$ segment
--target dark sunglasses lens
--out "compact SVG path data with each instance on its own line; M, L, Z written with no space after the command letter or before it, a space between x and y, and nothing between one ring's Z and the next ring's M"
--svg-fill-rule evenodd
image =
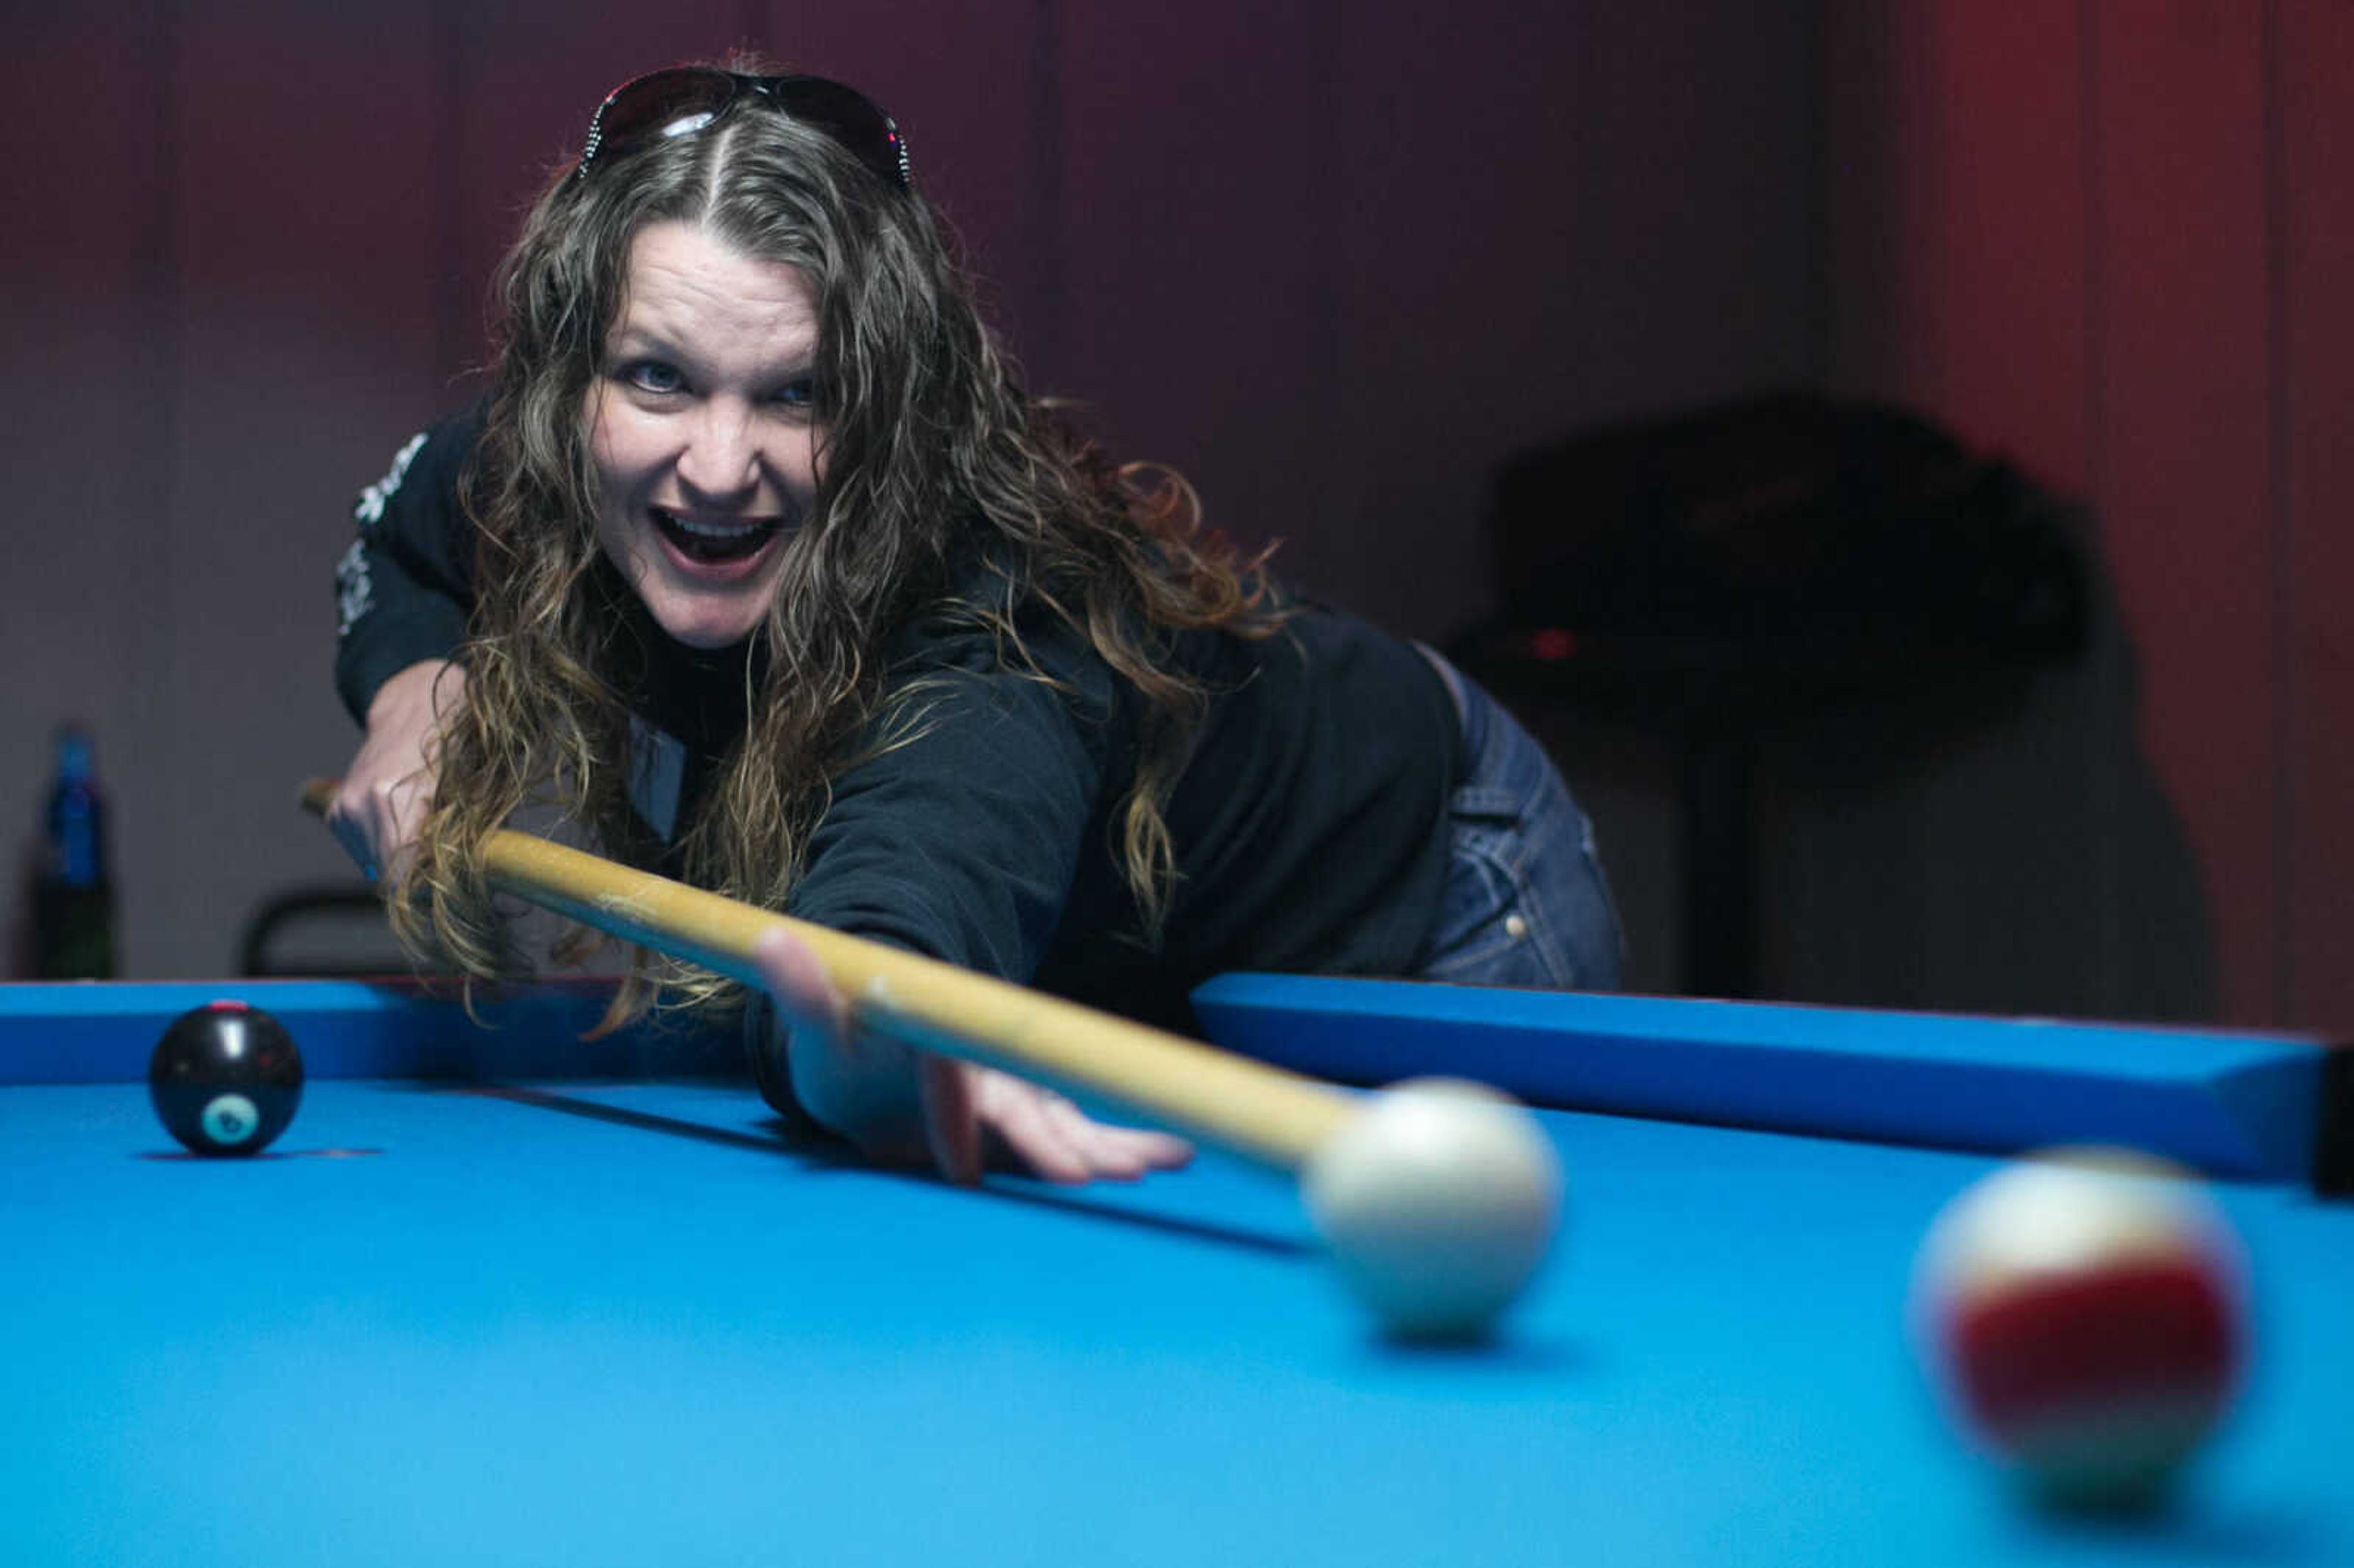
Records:
M702 68L660 71L635 80L616 90L602 110L600 157L624 154L667 138L699 131L726 108L737 90L735 79L725 71Z
M873 102L852 88L818 77L794 77L777 81L774 95L789 114L822 131L858 157L890 185L904 186L909 183L904 147L894 122Z

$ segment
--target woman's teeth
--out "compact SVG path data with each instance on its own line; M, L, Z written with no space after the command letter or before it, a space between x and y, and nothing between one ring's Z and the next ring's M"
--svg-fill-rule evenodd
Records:
M658 506L650 509L658 528L677 549L692 559L702 561L724 561L742 558L757 552L779 527L775 519L760 519L738 523L726 523L684 517Z

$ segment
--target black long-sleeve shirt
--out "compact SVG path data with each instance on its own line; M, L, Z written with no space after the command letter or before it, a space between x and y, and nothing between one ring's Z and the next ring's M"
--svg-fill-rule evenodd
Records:
M1118 855L1119 811L1134 773L1143 699L1059 618L1035 608L1018 617L1028 652L1050 683L1002 665L991 635L947 611L914 617L893 641L892 680L925 682L914 734L837 775L788 912L1166 1026L1191 1028L1186 995L1198 982L1230 968L1375 975L1407 973L1432 923L1444 867L1444 808L1458 768L1457 721L1444 686L1414 648L1334 609L1303 605L1275 636L1254 640L1209 630L1177 634L1171 656L1212 693L1206 716L1165 810L1179 874L1159 945L1148 945ZM458 656L472 600L472 532L457 491L480 421L469 413L437 425L360 498L360 535L339 567L338 690L356 717L389 675L420 660ZM636 687L639 741L632 800L651 829L667 840L743 730L744 650L700 653L653 634ZM979 597L997 581L977 571L952 587Z

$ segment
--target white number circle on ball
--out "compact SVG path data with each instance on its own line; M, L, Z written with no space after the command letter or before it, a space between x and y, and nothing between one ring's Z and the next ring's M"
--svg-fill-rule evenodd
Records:
M201 1118L206 1134L217 1142L231 1145L247 1141L258 1129L261 1120L259 1107L247 1097L233 1092L213 1097L204 1107Z

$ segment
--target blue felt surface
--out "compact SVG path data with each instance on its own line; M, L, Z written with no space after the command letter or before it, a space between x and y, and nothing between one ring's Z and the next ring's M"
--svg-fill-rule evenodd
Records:
M0 1563L210 1565L514 1563L1201 1564L2313 1563L2354 1563L2354 1505L2342 1440L2354 1380L2354 1216L2274 1185L2223 1190L2256 1267L2260 1361L2249 1397L2173 1516L2137 1529L2064 1528L2022 1510L1946 1436L1905 1348L1901 1304L1914 1244L1938 1203L1992 1162L1979 1156L1596 1116L1546 1114L1571 1175L1563 1250L1498 1345L1476 1354L1403 1355L1371 1341L1327 1275L1284 1184L1224 1158L1135 1187L1063 1193L1008 1181L975 1194L816 1161L780 1146L749 1088L715 1084L550 1085L544 1097L332 1079L314 1084L276 1157L234 1165L175 1158L133 1084L0 1090L0 1321L15 1351L0 1401Z
M309 1077L651 1076L688 1075L721 1066L740 1072L740 1044L657 1018L589 1040L613 991L610 981L529 985L480 999L472 1020L458 1002L408 980L240 980L212 981L0 983L0 1084L142 1082L158 1036L177 1014L223 998L241 1001L273 1014L295 1037Z
M1377 1083L1438 1071L1481 1078L1540 1104L2002 1152L2084 1140L2131 1144L2221 1175L2299 1180L2310 1170L2319 1119L2322 1049L2311 1037L1583 993L1548 993L1326 978L1231 973L1197 990L1193 1004L1210 1037L1227 1048L1343 1082Z

